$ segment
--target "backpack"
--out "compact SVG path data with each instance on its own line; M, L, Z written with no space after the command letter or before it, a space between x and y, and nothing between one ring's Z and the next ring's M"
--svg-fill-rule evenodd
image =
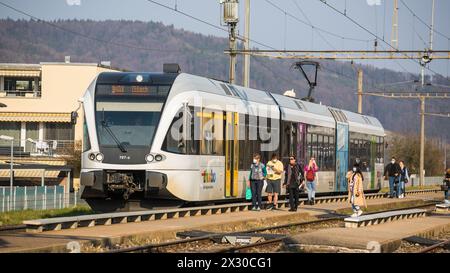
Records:
M251 169L251 179L256 180L262 180L264 179L263 170L263 166L260 162L258 165L252 164Z
M315 176L314 175L314 171L311 169L309 169L308 171L307 169L306 178L308 181L314 181Z

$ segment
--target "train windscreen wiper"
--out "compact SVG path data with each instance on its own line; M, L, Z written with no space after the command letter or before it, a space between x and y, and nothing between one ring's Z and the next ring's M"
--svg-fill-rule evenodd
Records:
M117 138L110 128L106 122L104 118L104 111L103 113L103 118L101 122L102 126L110 135L116 143L119 148L122 152L127 152L126 148L124 146Z

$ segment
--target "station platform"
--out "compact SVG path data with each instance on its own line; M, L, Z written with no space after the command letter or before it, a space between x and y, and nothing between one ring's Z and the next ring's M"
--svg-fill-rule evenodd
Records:
M105 246L111 246L132 240L145 239L147 243L155 243L168 240L175 239L177 232L191 230L199 230L215 232L229 232L273 225L279 225L293 222L308 221L329 216L336 213L342 213L350 208L350 204L346 202L339 202L335 203L325 203L312 206L300 206L297 212L289 212L287 208L271 211L245 211L228 214L209 215L132 223L90 227L74 229L68 229L38 233L27 233L23 231L0 233L0 252L68 252L66 245L72 241L76 241L83 247L92 245ZM407 196L403 199L392 199L384 198L367 200L369 208L387 209L402 203L406 205L411 202L423 200L428 201L441 199L443 194L439 193L426 193Z
M381 252L386 253L395 251L400 245L402 239L412 236L424 236L433 235L436 233L450 230L450 215L431 215L433 216L423 217L398 221L360 228L333 228L322 230L318 230L297 235L289 238L288 247L291 251L302 251L315 252L326 249L328 251L333 250L337 252L344 251L338 248L345 248L351 250L359 249L369 252Z

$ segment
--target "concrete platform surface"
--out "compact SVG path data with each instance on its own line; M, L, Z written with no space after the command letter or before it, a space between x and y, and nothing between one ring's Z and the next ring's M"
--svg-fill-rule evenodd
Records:
M381 252L393 252L399 245L400 239L415 235L422 235L450 229L450 216L444 215L435 215L426 217L410 219L354 229L344 228L336 228L324 229L295 235L290 238L290 243L295 244L322 246L332 246L343 247L353 249L372 249L378 245Z
M266 226L268 221L282 223L297 221L301 219L308 220L332 213L350 207L347 202L341 202L339 203L331 203L301 206L296 213L288 212L286 208L274 211L248 211L225 214L199 216L133 223L121 224L117 224L109 226L101 226L87 227L75 229L67 229L55 231L48 231L36 234L21 232L0 233L0 252L31 251L37 251L48 246L53 246L55 250L65 246L69 241L77 241L83 243L91 241L99 241L120 242L125 238L150 236L165 239L174 239L176 232L197 229L208 230L219 229L233 231L233 227L237 225L243 225L248 222L256 222L261 226ZM411 202L413 200L430 200L442 197L439 193L427 193L425 194L407 196L403 199L373 199L367 200L368 206L375 206L383 204L389 205L395 203Z

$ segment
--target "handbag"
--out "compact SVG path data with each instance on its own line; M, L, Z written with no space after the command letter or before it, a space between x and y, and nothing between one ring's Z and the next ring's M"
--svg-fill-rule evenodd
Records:
M251 200L252 198L252 192L250 187L246 187L246 200Z

